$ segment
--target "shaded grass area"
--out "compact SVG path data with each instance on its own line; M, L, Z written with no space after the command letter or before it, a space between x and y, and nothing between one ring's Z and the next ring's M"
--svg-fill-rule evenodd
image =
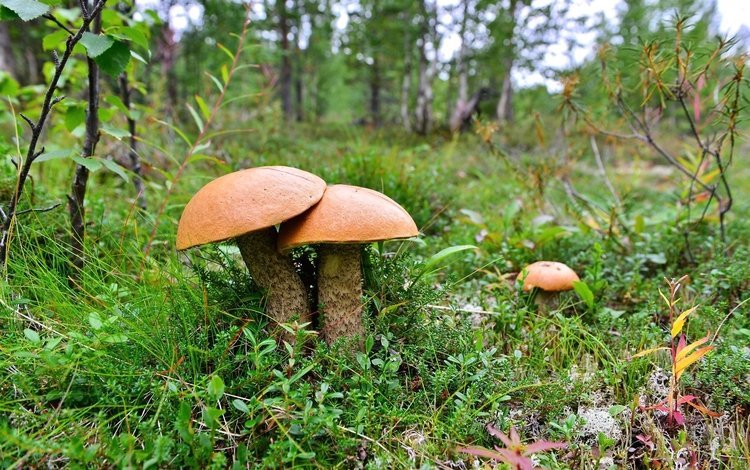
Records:
M153 250L145 257L142 250L155 221L132 210L126 187L101 176L91 191L86 265L79 287L69 287L65 224L63 211L28 215L15 234L0 313L0 414L0 465L93 465L185 467L232 466L390 467L471 465L472 457L456 452L457 446L495 444L484 428L489 423L503 429L515 426L526 440L553 439L570 443L567 450L548 454L541 463L550 468L594 468L599 457L612 457L616 465L648 465L665 460L678 448L692 448L704 461L739 469L748 460L748 396L750 324L744 306L727 316L749 293L748 246L746 170L733 175L738 196L724 248L711 221L689 226L692 261L686 255L679 177L655 172L651 161L613 161L611 178L623 202L616 222L591 207L613 207L612 197L586 160L569 169L551 157L509 152L510 163L472 135L453 140L435 135L429 140L340 128L320 128L264 136L239 145L230 141L218 144L226 157L221 164L199 164L182 180L159 225ZM188 197L211 177L242 167L282 163L315 172L331 183L360 184L386 193L410 211L423 233L422 239L370 247L366 252L367 337L362 354L343 343L329 347L313 339L309 347L278 345L269 338L262 298L232 247L225 245L176 254L173 245L176 222ZM665 342L668 323L658 289L664 289L663 277L691 276L682 296L684 306L702 305L686 329L693 340L721 327L717 349L685 377L688 390L725 417L714 421L693 412L684 431L666 432L657 415L632 405L641 395L646 402L658 395L651 383L657 366L667 367L667 357L631 359L633 353ZM564 294L558 311L539 313L512 281L526 263L541 259L564 261L576 270L595 296L590 306L573 293ZM602 409L620 433L607 448L583 417ZM473 244L477 249L462 251L425 273L426 260L446 247ZM569 197L560 181L567 174L589 202ZM653 438L655 448L646 453L636 435ZM301 326L291 325L301 339L315 334ZM151 187L155 200L162 183L153 177Z

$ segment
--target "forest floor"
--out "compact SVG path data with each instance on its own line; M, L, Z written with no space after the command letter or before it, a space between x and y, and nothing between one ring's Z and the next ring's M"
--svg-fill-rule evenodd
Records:
M548 468L748 468L750 464L750 302L750 218L750 170L739 159L729 174L735 198L722 241L714 203L701 221L701 197L687 210L688 181L672 168L625 145L600 148L604 167L597 167L586 139L575 162L497 137L487 144L474 134L453 138L437 135L422 139L349 127L325 126L259 134L213 142L213 158L193 161L178 181L173 161L154 157L147 181L149 212L136 210L131 186L110 173L97 172L89 190L85 270L71 288L65 208L23 214L15 232L0 297L0 467L49 466L179 467L472 468L491 461L487 449L504 445L492 429L518 434L524 443L563 442L567 447L532 454L533 463ZM365 250L366 339L363 352L341 342L329 347L313 336L314 326L292 328L309 346L278 344L269 336L263 293L253 284L234 245L205 246L179 254L174 247L177 220L190 196L213 177L242 168L279 163L316 173L328 182L370 187L387 194L410 212L422 233L417 239L373 245ZM553 305L538 307L515 279L527 264L540 260L562 261L574 269L583 281L574 291L562 293ZM51 161L34 176L34 202L41 208L61 199L70 170L66 161ZM635 356L648 348L679 346L682 334L697 355L677 376L668 350ZM682 279L670 313L668 281ZM530 455L536 449L509 443L512 450ZM677 315L693 307L685 325L677 325ZM173 191L159 216L157 210L169 186Z

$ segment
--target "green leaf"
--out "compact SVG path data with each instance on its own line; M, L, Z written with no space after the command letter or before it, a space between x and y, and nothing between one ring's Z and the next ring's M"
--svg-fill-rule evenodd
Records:
M128 108L124 103L117 95L110 94L105 97L105 101L110 104L116 108L128 117L130 117L130 113Z
M593 293L589 287L585 282L581 281L574 281L573 286L575 291L581 299L587 306L589 309L593 309L595 305L594 297Z
M41 341L39 336L37 332L28 328L24 329L24 336L28 339L33 343L38 343Z
M238 410L244 413L249 413L249 409L246 403L240 399L236 399L232 401L233 406Z
M220 400L224 393L225 385L222 379L217 375L213 375L208 385L207 390L209 394L214 400Z
M80 43L86 48L88 56L95 59L111 48L115 42L112 38L106 35L99 34L95 34L88 32L84 32L81 38Z
M80 8L57 8L54 13L56 17L61 18L71 23L73 23L79 19L81 12Z
M114 161L105 158L100 160L103 166L114 173L121 177L125 182L129 182L130 180L128 175L123 168Z
M128 131L111 126L107 125L102 125L100 129L103 132L110 135L118 140L131 136L130 135L129 131Z
M43 153L38 157L34 160L34 163L39 163L51 160L61 159L69 157L73 153L73 149L63 149L59 150L55 150Z
M195 95L195 99L197 104L198 104L199 108L204 119L208 120L209 119L211 114L210 110L207 105L203 99L200 95Z
M0 6L0 21L11 21L20 20L20 17L14 12L8 8L4 6Z
M108 343L114 344L119 343L124 343L128 341L128 337L124 334L121 333L117 334L110 334L103 337L102 340L103 342Z
M9 9L25 21L29 21L46 14L49 9L47 5L35 0L0 0L0 5Z
M147 51L148 51L149 47L149 43L148 39L143 32L139 29L132 27L124 27L118 31L121 36Z
M194 108L188 102L186 105L197 126L200 132L201 131L202 132L204 128L204 124L200 117Z
M187 401L182 401L175 421L175 427L182 439L188 443L192 442L195 431L193 430L192 423L192 412L191 407Z
M88 317L88 321L93 330L99 330L102 328L103 324L100 315L96 312L91 312Z
M120 41L113 40L113 44L104 52L95 58L96 63L98 64L101 70L111 76L116 77L122 73L126 69L131 57L130 50L126 44Z
M44 51L47 51L55 49L62 45L64 45L66 40L69 35L66 30L57 30L44 36L42 43Z
M469 250L474 250L477 248L472 245L458 245L446 248L433 255L428 259L415 278L414 282L425 274L435 272L442 268L440 267L436 267L446 259L458 253Z
M72 158L76 163L84 167L90 171L95 172L102 168L102 164L100 160L95 158L87 158L76 155L72 156Z
M609 408L608 412L610 416L614 417L618 415L627 409L627 407L622 405L614 405Z
M219 93L223 92L223 86L220 80L214 75L210 73L206 72L206 73L216 86L219 92Z
M81 105L77 105L73 106L70 106L67 108L64 120L66 129L71 132L85 121L86 113L85 108Z

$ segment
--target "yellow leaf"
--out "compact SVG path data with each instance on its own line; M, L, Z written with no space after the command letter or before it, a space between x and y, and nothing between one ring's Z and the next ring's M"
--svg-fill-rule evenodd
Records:
M632 358L636 358L644 356L660 350L667 350L670 348L664 347L654 347L656 348L652 348L639 352L632 356Z
M678 362L685 357L696 348L707 342L710 336L706 336L706 337L696 341L680 350L677 353L675 359Z
M675 367L675 376L676 380L679 380L683 372L691 365L702 358L707 353L714 349L714 346L707 346L698 350L693 354L678 361Z
M659 293L662 298L666 303L669 308L673 307L669 299L662 293L660 289L659 288Z
M671 330L671 335L673 338L681 332L687 317L699 307L695 306L681 313L676 320L674 320Z

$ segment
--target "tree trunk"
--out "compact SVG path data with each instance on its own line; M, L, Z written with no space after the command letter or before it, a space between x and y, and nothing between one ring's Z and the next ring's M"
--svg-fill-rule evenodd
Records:
M303 71L304 67L303 52L300 47L300 43L302 27L302 14L298 0L294 2L296 22L295 27L296 31L294 36L295 56L294 86L295 94L295 102L296 120L301 123L304 119L303 94Z
M501 122L509 122L513 120L512 105L513 90L512 83L512 68L514 64L515 48L514 44L515 36L515 30L517 18L518 0L510 0L508 13L512 24L509 35L506 39L510 45L503 60L504 75L496 110L497 119Z
M505 73L502 84L501 92L496 111L498 121L503 122L513 122L513 109L512 105L513 91L511 72L512 72L513 61L511 57L510 59L506 60Z
M16 62L14 56L7 22L0 22L0 70L8 73L11 77L16 78L18 77L16 67Z
M373 59L373 63L370 69L371 73L370 78L370 111L373 127L380 127L381 123L381 82L380 63L376 55Z
M142 178L142 171L139 154L137 153L136 122L130 115L127 119L130 136L129 139L129 150L128 155L130 163L130 168L134 174L133 183L136 194L138 207L144 210L147 208L146 201L145 189ZM131 90L128 83L127 72L123 72L119 78L120 92L123 103L128 110L132 112L131 101Z
M284 0L276 0L278 12L280 43L282 57L281 57L280 80L279 80L283 114L287 121L292 121L294 117L291 94L292 82L292 66L290 54L289 34L290 30L288 14Z
M436 60L430 60L427 56L427 50L426 46L431 40L435 51L439 48L436 40L437 36L433 19L433 11L427 11L426 0L421 3L423 19L422 30L422 35L420 43L420 52L419 79L415 121L416 132L422 135L426 135L431 129L433 121L433 80L436 70Z
M400 108L400 117L405 130L410 133L412 129L409 105L411 91L412 77L412 53L413 51L411 39L408 28L408 15L402 15L402 21L407 27L404 36L404 65L401 89Z
M72 286L76 286L85 263L84 254L85 220L85 209L84 205L89 171L85 166L77 164L74 179L72 186L72 193L69 197L69 210L71 221L71 261L73 268L69 279ZM87 56L88 76L88 104L86 119L86 129L84 143L81 154L83 158L93 157L99 137L98 105L99 101L99 71L98 66L94 60ZM92 33L98 35L101 31L101 15L97 14L93 21ZM89 8L94 8L91 4Z
M458 77L458 96L454 110L449 123L451 131L455 132L460 129L462 124L466 118L468 94L468 69L465 62L468 49L466 42L466 32L469 4L469 0L463 0L463 13L459 35L461 43L456 62Z

